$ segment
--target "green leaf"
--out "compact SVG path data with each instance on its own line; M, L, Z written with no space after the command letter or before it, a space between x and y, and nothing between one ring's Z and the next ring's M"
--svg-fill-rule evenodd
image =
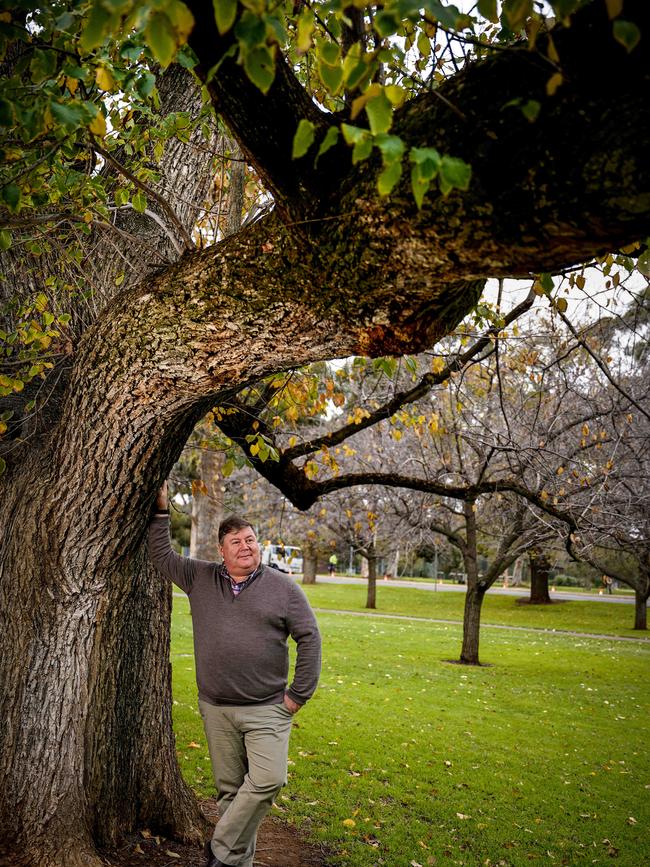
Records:
M375 16L373 24L374 28L381 38L385 38L396 32L399 28L401 23L397 13L390 11L380 11Z
M372 152L373 144L373 140L369 134L365 138L361 139L354 145L352 155L352 161L354 165L368 158Z
M377 181L377 186L378 190L381 195L389 195L401 177L402 169L401 161L395 161L386 166L379 175Z
M418 170L418 166L414 165L411 172L411 182L413 193L418 209L421 209L424 197L429 188L430 182L428 179L422 178Z
M365 109L369 122L372 134L387 133L392 123L392 107L391 103L383 92L370 99L366 104Z
M341 130L346 144L351 145L357 144L359 142L368 137L368 131L364 129L343 123L341 125Z
M644 277L650 277L650 238L646 242L647 246L645 251L640 255L637 261L637 269Z
M444 155L442 158L439 173L439 182L441 190L445 196L453 188L467 190L469 186L471 177L471 167L461 159Z
M346 86L349 90L353 90L361 85L364 80L371 72L371 68L365 58L357 60L355 63L353 58L349 63L347 57L344 66L344 78Z
M380 134L375 137L375 143L381 152L384 165L388 165L397 161L401 161L405 150L405 145L400 137L392 135Z
M275 76L275 64L273 55L270 49L267 45L261 45L246 52L244 56L244 68L248 77L259 89L262 93L266 94L271 86Z
M12 238L11 234L8 230L4 229L0 231L0 251L5 251L11 247L12 242Z
M262 19L258 16L246 10L237 23L235 30L235 34L241 47L244 51L252 49L265 43L266 37L266 28Z
M88 53L100 45L104 40L105 35L109 32L112 21L112 13L105 8L100 0L94 0L90 15L87 21L79 41L79 44L83 52Z
M493 23L498 23L499 18L498 17L497 4L496 0L478 0L478 10L481 15Z
M174 29L168 17L164 13L158 12L154 12L149 19L145 31L145 38L155 58L164 69L171 63L177 47L176 36Z
M68 131L72 132L92 118L89 112L81 102L77 101L68 101L64 103L51 101L49 107L54 118Z
M237 0L213 0L215 19L219 33L223 35L230 30L234 23L236 17L237 7Z
M554 286L552 276L548 273L543 273L539 275L539 281L543 289L547 293L553 292Z
M149 72L145 72L138 76L135 86L140 96L145 99L151 95L155 86L156 80L154 75Z
M409 154L409 160L414 164L414 169L422 180L427 182L436 176L440 168L441 162L441 158L439 152L434 148L412 148Z
M11 127L15 124L15 113L13 104L6 99L0 98L0 126Z
M178 49L176 56L176 62L184 68L191 70L198 64L198 59L196 55L189 45L185 44Z
M334 43L323 40L318 43L318 53L323 62L330 66L334 66L339 63L340 55L340 47Z
M533 0L504 0L503 7L503 17L508 26L513 32L521 29L533 11Z
M343 80L343 70L341 65L332 66L321 60L318 65L318 73L323 85L327 88L331 95L336 95L340 90Z
M2 197L9 210L13 213L16 213L20 205L22 194L21 189L15 184L12 183L5 186L2 190Z
M641 39L641 33L637 25L632 22L619 19L614 21L613 28L614 38L625 48L628 53L632 52Z
M535 100L529 100L521 106L521 111L529 122L533 123L537 118L541 109L541 104Z
M30 72L33 83L38 84L55 76L57 65L57 60L55 52L50 50L35 49L30 65Z
M305 119L301 119L299 123L293 140L292 153L292 159L298 159L305 155L313 143L315 136L315 127L313 123Z
M133 207L137 212L142 213L144 212L147 206L147 200L145 194L139 189L132 198L132 203Z
M337 127L330 127L327 132L319 148L315 162L317 163L321 156L337 143L339 135L339 131Z

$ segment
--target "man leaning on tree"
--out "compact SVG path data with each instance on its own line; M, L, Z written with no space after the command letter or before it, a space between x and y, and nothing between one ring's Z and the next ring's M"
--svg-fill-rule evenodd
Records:
M158 494L157 507L149 529L149 554L155 567L189 595L192 616L199 706L203 720L217 792L220 817L211 840L206 843L207 867L252 867L258 827L281 787L286 784L288 745L293 716L315 692L320 671L321 641L315 617L301 588L290 577L261 564L260 550L253 527L243 518L232 516L219 526L219 547L224 564L182 557L175 553L170 545L167 488L165 484ZM289 635L298 644L294 680L287 688Z

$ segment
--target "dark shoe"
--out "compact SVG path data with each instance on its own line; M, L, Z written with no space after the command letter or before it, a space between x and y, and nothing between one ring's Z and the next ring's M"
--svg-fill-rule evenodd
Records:
M211 841L207 841L204 847L204 852L207 860L206 863L206 867L231 867L231 866L219 860L214 854L211 847Z

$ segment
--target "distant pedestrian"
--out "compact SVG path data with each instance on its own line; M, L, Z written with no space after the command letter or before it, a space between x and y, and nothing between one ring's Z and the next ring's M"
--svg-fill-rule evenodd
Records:
M335 576L338 560L336 553L331 553L333 554L329 557L328 566L328 572L331 577Z
M612 593L612 587L613 583L612 578L608 575L602 575L602 581L603 585L606 592L611 595Z

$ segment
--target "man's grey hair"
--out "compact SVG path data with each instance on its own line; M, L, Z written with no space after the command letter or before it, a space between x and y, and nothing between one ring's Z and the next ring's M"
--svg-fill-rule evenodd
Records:
M247 528L254 529L251 523L242 517L236 515L232 515L220 522L218 533L218 539L219 545L222 545L224 537L229 533L235 532Z

